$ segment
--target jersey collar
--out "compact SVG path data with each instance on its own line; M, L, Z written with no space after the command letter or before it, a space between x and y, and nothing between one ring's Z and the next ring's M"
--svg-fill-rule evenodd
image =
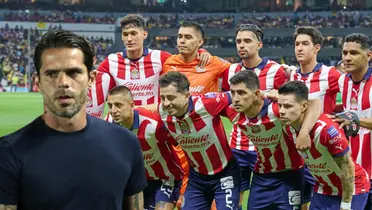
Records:
M366 73L364 74L363 79L363 80L367 80L371 78L372 72L372 67L369 67ZM348 76L352 81L352 78L351 73L349 73L345 76Z
M149 53L149 49L145 47L143 49L143 55L140 57L147 56ZM127 53L126 49L124 49L123 54L123 58L127 58Z
M296 72L297 73L301 74L304 78L305 77L312 73L314 73L320 70L323 64L321 63L317 63L317 64L313 70L313 71L306 73L302 73L300 68L297 69Z
M257 116L253 118L248 118L250 119L254 119L258 117L259 116L266 116L268 112L268 107L269 105L272 101L268 99L264 99L264 104L261 110Z
M134 130L139 128L139 115L138 110L134 110L134 114L133 118L134 118L133 124L129 130L133 131Z
M258 66L251 68L246 67L244 66L242 60L240 63L241 66L247 70L255 70L256 68L260 70L262 70L266 65L269 59L267 57L263 57L262 60Z

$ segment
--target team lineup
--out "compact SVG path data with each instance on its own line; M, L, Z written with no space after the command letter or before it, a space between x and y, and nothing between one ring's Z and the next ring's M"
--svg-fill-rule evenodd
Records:
M165 51L149 49L143 46L148 34L143 17L139 15L128 15L120 21L125 51L111 54L93 72L94 50L84 38L66 31L52 31L43 36L35 51L35 62L40 90L44 97L45 113L30 124L13 134L0 138L0 210L17 209L142 209L173 210L242 209L244 193L249 192L247 210L303 209L347 210L372 209L372 192L370 188L372 172L371 136L372 122L371 68L369 64L372 54L368 37L357 33L346 36L342 49L342 70L316 62L324 37L318 29L308 26L295 29L293 39L299 68L284 66L259 55L264 35L260 28L252 24L240 25L236 31L236 46L241 63L232 64L203 50L204 31L198 24L191 22L181 24L177 36L178 55L171 55ZM232 125L231 135L226 135L221 116L229 119ZM343 113L335 114L337 94L341 94ZM102 117L105 102L110 110L105 122L96 118ZM61 176L70 182L54 184ZM80 170L96 173L86 176L79 174ZM36 166L32 161L38 161L43 167ZM66 140L73 141L67 146L63 144ZM30 141L37 142L37 146L30 146ZM97 174L95 167L102 168ZM68 155L62 151L71 151Z

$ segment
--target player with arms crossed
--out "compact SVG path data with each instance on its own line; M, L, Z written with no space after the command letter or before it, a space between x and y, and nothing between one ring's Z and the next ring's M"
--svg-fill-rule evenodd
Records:
M130 130L136 134L141 146L145 163L146 175L148 184L144 191L145 209L153 209L152 205L155 205L155 210L173 210L177 201L179 196L179 192L182 182L183 171L179 159L172 146L177 144L166 129L159 115L147 110L143 108L135 108L133 97L129 89L124 86L118 86L110 90L107 100L110 116L111 114L114 122Z
M137 138L129 131L86 114L87 90L94 81L96 72L92 70L94 53L88 41L82 37L68 31L56 30L46 33L36 47L34 60L37 74L37 84L43 96L45 111L42 115L26 126L12 134L0 138L0 210L18 209L108 209L119 210L123 209L136 210L143 209L143 198L142 191L146 185L146 180L142 154Z
M351 34L346 36L342 51L342 58L346 74L342 75L339 81L339 85L341 89L341 93L344 109L345 110L356 113L360 121L360 128L358 134L350 137L349 141L352 157L367 171L372 183L372 153L371 149L372 136L371 132L372 128L372 68L368 66L372 58L372 53L369 38L363 34ZM350 125L350 121L346 119L336 119L337 122L341 123L341 127ZM366 209L371 210L372 208L372 191L370 191Z
M297 209L300 207L304 181L303 160L297 151L294 143L283 131L284 126L279 117L279 111L278 104L267 99L262 99L259 88L260 88L259 80L256 74L252 71L240 71L230 79L230 89L233 101L233 105L227 108L224 113L234 124L238 124L243 133L254 145L257 149L257 159L252 180L248 205L248 210L269 209ZM315 123L320 113L320 104L319 100L313 100L309 105L309 111L303 124L302 130L308 131Z
M190 165L190 171L188 183L184 197L182 209L189 210L205 210L210 209L213 199L215 199L217 209L238 209L240 181L240 171L239 166L233 156L228 144L226 134L219 115L231 102L231 98L229 93L211 93L207 95L191 96L189 90L190 84L187 78L184 74L177 72L169 72L160 78L160 86L161 104L158 109L161 117L167 128L185 153Z
M368 175L360 165L355 163L351 156L347 138L343 132L339 129L337 124L330 119L325 114L321 114L317 122L310 132L311 142L312 147L308 150L300 152L305 161L305 163L316 181L314 188L314 194L311 200L310 209L344 210L357 209L363 210L367 202L370 185ZM307 111L309 91L307 87L303 82L297 81L292 81L287 83L278 90L279 95L278 100L280 117L285 125L287 125L286 132L295 139L298 131L301 127L304 120L304 113Z
M163 71L164 62L172 55L167 52L159 50L154 50L144 47L144 41L148 35L145 24L145 21L141 15L131 14L124 17L120 23L122 34L122 40L126 49L122 52L111 54L100 64L95 85L91 89L88 95L90 99L87 110L89 114L100 118L104 109L104 103L110 90L114 87L120 85L124 85L130 89L133 95L134 101L136 106L155 104L160 103L159 92L159 77ZM200 53L204 52L200 62L201 66L206 64L210 54L200 49ZM195 53L198 55L198 48Z
M210 57L210 61L203 67L198 66L198 58L197 60L198 49L204 44L204 32L201 26L196 23L186 21L180 26L177 37L177 46L179 54L170 56L165 63L163 69L164 73L172 71L177 71L185 74L190 82L190 93L194 95L202 94L210 92L216 92L219 90L218 85L218 80L222 75L225 69L229 67L230 63L218 57L214 56Z
M230 90L229 79L239 71L246 70L254 71L258 76L260 83L260 89L264 94L273 89L277 89L287 81L287 75L282 66L274 61L270 60L266 57L260 58L259 51L263 46L263 42L262 42L264 34L258 26L251 24L242 24L236 31L236 46L239 57L243 60L239 63L233 64L224 72L222 83L222 90L226 91ZM244 134L242 134L241 130L237 124L233 124L229 142L233 152L239 163L242 173L240 204L241 207L245 191L249 190L252 172L257 159L257 154L254 146Z

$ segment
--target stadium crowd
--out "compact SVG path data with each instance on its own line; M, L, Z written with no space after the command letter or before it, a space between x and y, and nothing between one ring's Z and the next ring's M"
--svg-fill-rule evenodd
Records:
M35 47L40 40L43 33L44 32L36 29L24 29L21 27L16 26L15 28L11 28L7 27L3 28L0 28L0 81L2 86L14 85L18 85L20 87L25 85L24 77L28 66L32 67L30 70L30 75L34 72L33 58L33 54ZM96 47L97 65L104 60L104 58L108 55L110 47L114 44L114 40L106 38L98 37L85 37ZM27 43L29 39L30 43ZM16 91L16 89L12 89L12 90Z

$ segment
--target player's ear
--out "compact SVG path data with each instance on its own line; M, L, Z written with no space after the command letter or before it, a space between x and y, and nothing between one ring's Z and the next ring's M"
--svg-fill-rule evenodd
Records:
M89 88L94 84L96 79L97 73L97 71L95 70L93 70L89 72L88 76L89 76L88 80L88 84Z
M367 53L367 59L369 63L372 59L372 50L369 50Z
M204 39L202 38L200 40L199 38L198 46L198 50L204 43Z
M258 49L264 48L263 47L263 42L261 41L259 41L258 45Z
M302 111L302 113L305 113L307 109L308 105L308 102L306 101L304 102L303 102L301 107Z
M315 47L315 52L318 53L320 51L321 47L321 45L320 44L316 44Z
M191 96L191 94L188 90L185 94L185 95L188 100Z
M255 98L256 100L262 98L261 93L262 92L258 89L257 88L254 92Z
M145 40L146 39L148 35L148 32L145 30L143 30L143 35Z

